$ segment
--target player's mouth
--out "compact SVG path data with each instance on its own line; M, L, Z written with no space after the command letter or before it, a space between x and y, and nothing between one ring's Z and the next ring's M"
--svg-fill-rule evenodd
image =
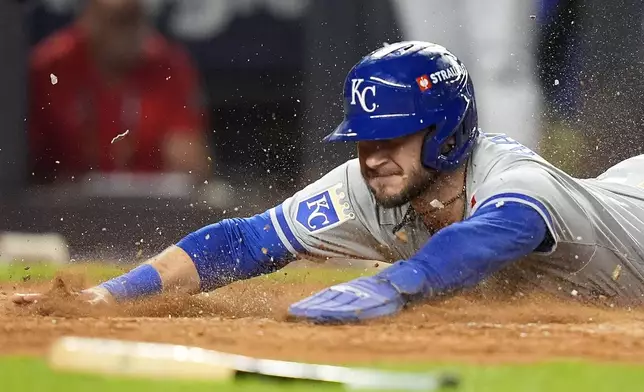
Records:
M392 174L390 175L380 175L371 177L367 180L370 186L377 188L387 187L397 183L400 180L401 176Z
M384 175L380 175L372 176L368 179L370 180L379 179L386 179L396 177L400 177L400 174L386 174Z
M402 179L402 175L398 174L392 174L390 175L381 175L369 178L368 183L371 188L376 189L383 191L386 189L397 188L400 183Z
M399 177L403 175L405 173L403 173L398 170L385 170L379 171L371 170L367 170L365 174L366 179L369 180L383 178Z

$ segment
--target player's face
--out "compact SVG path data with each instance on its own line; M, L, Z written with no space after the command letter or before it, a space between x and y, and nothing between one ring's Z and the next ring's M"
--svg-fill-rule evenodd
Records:
M402 205L416 198L431 185L436 177L436 172L425 168L421 163L421 153L425 132L420 132L404 137L382 141L358 141L358 154L362 174L377 202L384 207L389 208Z

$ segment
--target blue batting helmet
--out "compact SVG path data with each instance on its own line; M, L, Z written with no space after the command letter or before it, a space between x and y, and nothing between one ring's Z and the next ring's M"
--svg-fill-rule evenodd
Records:
M428 134L424 142L421 159L424 166L440 171L447 171L458 167L470 155L479 132L475 97L472 81L463 63L444 47L428 42L409 41L392 44L379 49L366 56L353 67L346 77L344 89L344 121L324 140L329 142L338 141L382 140L405 136L433 126L436 130ZM453 136L455 144L451 149L447 148L448 139Z

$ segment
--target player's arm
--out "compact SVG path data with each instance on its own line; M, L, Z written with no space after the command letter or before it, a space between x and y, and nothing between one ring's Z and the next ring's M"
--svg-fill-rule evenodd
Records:
M225 219L215 224L209 225L189 234L180 240L177 244L155 258L124 275L98 285L107 290L116 300L130 300L167 291L179 291L192 294L204 291L210 291L236 281L246 279L273 272L295 259L279 238L271 220L269 211L247 218L237 218Z
M521 193L508 193L493 197L483 202L473 215L465 220L451 225L440 231L414 255L407 260L400 261L381 273L379 277L389 282L401 293L407 295L427 297L473 286L517 260L536 251L547 251L553 244L549 221L551 219L547 210L538 200Z
M349 249L333 242L334 235L342 238L356 234L356 220L344 221L347 217L340 208L349 208L332 197L330 192L341 194L347 192L347 188L338 188L338 184L347 183L345 166L341 165L321 179L303 189L276 207L251 217L225 219L190 233L168 249L125 274L80 293L90 300L101 300L105 302L130 300L171 291L191 294L215 289L236 281L250 278L276 271L301 255L316 251L315 244L325 235L323 243L337 250L317 249L319 255L333 256L350 253ZM295 228L307 224L319 227L324 223L335 226L322 232L318 231L307 234L306 230ZM33 302L39 296L19 294L13 297L15 302Z
M83 291L81 295L91 301L97 300L107 302L133 300L166 292L178 292L190 294L212 290L230 283L272 272L286 265L295 258L279 238L270 217L270 211L252 217L224 219L215 224L209 225L187 235L174 245L126 273ZM18 294L13 297L15 303L28 303L41 297L40 295Z
M210 291L239 280L247 279L276 271L295 259L300 255L329 257L352 254L343 238L360 235L360 221L351 217L352 208L344 195L349 193L347 164L339 166L317 181L303 189L274 208L249 218L231 218L204 227L186 236L175 245L157 257L126 274L98 286L117 299L131 299L177 289L187 293Z
M552 208L538 193L548 189L549 183L538 170L532 173L528 170L505 173L497 179L487 182L476 193L480 201L469 218L453 224L437 232L421 249L408 259L399 261L376 275L362 278L330 288L295 304L288 310L294 317L325 321L355 321L394 314L405 306L412 298L429 298L438 294L472 286L515 261L533 252L551 253L557 243L553 226Z

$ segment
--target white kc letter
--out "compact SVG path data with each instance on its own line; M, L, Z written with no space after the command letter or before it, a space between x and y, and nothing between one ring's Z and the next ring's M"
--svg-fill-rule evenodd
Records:
M367 90L371 92L373 97L375 98L376 92L376 86L369 86L362 89L362 91L359 90L360 86L365 79L352 79L352 95L351 105L356 105L356 98L364 111L369 113L374 112L377 106L375 102L373 103L371 107L367 107L366 102L366 96Z

